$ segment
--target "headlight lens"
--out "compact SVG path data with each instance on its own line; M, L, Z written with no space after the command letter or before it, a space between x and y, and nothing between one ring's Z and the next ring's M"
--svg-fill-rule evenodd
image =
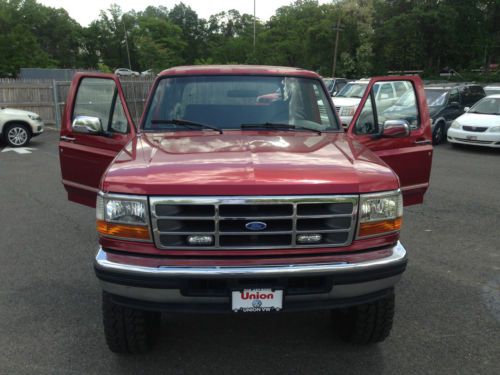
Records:
M41 121L41 117L37 115L34 115L28 114L28 117L33 120L36 121Z
M340 116L350 116L354 115L356 107L352 106L348 107L342 107L340 112Z
M451 125L451 128L457 129L461 129L461 125L455 120L454 120Z
M122 197L106 196L99 195L97 198L96 207L97 229L100 234L104 236L138 240L151 240L150 234L147 206L147 198L139 196Z
M367 194L361 195L360 202L359 224L358 237L368 237L382 235L401 230L403 211L403 201L401 192L399 190L385 193Z
M500 132L500 126L494 126L490 128L489 128L488 132Z

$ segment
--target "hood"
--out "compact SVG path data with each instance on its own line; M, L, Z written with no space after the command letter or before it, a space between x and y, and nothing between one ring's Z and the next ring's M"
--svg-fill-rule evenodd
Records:
M227 131L223 134L208 135L203 132L186 132L154 134L148 133L140 135L131 141L118 155L108 169L103 179L101 188L107 192L156 195L265 195L334 194L368 192L397 189L399 185L398 178L388 166L362 145L352 141L343 133L331 133L319 135L305 132L287 133L281 132Z
M26 116L30 115L34 116L38 116L38 114L32 112L21 110L9 108L2 108L4 109L0 109L0 113L3 114L7 115L20 116Z
M362 98L348 97L333 97L332 100L333 100L334 106L339 107L352 106L356 106L360 103L361 99Z
M456 119L457 122L461 125L476 126L487 127L500 126L500 115L481 114L475 113L466 113Z

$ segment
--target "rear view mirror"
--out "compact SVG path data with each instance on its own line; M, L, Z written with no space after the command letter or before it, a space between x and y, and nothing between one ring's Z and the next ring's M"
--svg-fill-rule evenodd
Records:
M101 134L103 131L102 124L100 118L96 117L88 116L76 116L72 123L72 129L75 133L92 134Z
M410 128L409 123L405 120L386 120L383 126L382 133L382 137L393 138L399 138L406 137L410 135Z
M470 109L470 107L464 107L464 112L468 112Z

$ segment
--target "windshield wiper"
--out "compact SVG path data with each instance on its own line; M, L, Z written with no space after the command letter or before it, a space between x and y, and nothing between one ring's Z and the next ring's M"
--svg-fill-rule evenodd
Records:
M298 131L300 130L305 131L309 131L317 133L319 135L323 134L320 130L307 127L292 125L294 124L279 123L265 122L267 123L245 124L240 125L241 129L269 129L273 130L294 131Z
M222 129L212 126L206 124L179 119L153 119L152 121L151 119L151 124L170 124L183 126L188 127L194 127L200 129L210 129L219 132L220 134L224 134L223 133ZM152 129L147 129L150 130Z

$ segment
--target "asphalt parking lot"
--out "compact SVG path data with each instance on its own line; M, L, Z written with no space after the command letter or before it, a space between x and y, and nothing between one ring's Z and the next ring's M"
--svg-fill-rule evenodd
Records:
M383 344L365 347L346 345L334 335L329 314L325 312L266 315L170 315L162 317L162 338L152 352L141 356L117 356L108 351L102 333L100 306L100 290L92 268L97 242L94 210L67 202L60 178L56 131L49 130L40 137L32 140L30 152L19 154L0 146L0 374L161 374L249 373L254 374L425 374L499 374L500 369L500 151L472 148L452 148L448 143L435 148L431 186L424 205L406 209L402 240L410 254L410 263L397 290L397 310L392 334Z

